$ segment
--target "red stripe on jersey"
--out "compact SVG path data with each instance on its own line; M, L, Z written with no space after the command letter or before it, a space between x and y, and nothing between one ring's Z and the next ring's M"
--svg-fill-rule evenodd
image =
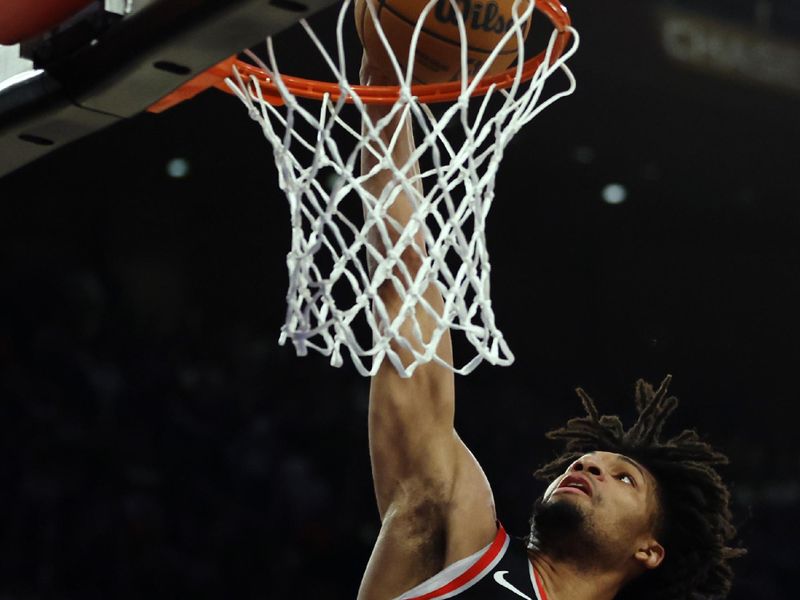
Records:
M502 525L498 522L498 531L494 540L487 550L472 566L459 576L437 589L422 595L415 597L409 600L430 600L455 590L464 585L483 571L486 567L490 565L503 548L507 537L504 529Z
M541 600L548 600L548 598L544 587L540 577L538 573L534 567L533 571L536 583L539 593Z

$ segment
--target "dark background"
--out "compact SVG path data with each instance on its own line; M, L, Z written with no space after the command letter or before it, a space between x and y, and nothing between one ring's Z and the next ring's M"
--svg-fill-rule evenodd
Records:
M273 598L353 598L379 526L371 488L366 421L368 383L349 364L334 370L322 356L299 358L276 342L285 307L288 214L267 143L234 98L212 91L161 116L142 115L0 179L0 511L0 598ZM790 599L790 575L797 563L800 453L795 442L800 289L800 209L795 178L798 164L800 41L800 5L793 0L573 2L569 11L584 40L571 64L580 85L575 95L554 105L520 133L503 163L487 236L492 254L494 308L518 361L510 368L484 366L457 381L457 427L492 481L499 515L512 533L524 535L531 503L543 489L529 474L557 451L542 435L580 411L573 387L585 386L604 411L631 417L633 382L674 374L673 392L683 400L668 432L692 425L732 458L724 472L732 487L736 522L749 555L738 562L733 598ZM602 189L611 182L625 186L628 199L614 206L603 201ZM187 177L170 178L165 165L178 156L190 163ZM280 38L291 47L301 38L291 31Z

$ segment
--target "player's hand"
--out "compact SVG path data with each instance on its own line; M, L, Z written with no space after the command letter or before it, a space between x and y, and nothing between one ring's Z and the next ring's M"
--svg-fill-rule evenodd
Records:
M397 85L397 79L394 73L387 73L370 62L367 52L363 52L360 73L360 81L362 85L371 85L375 86L386 85Z

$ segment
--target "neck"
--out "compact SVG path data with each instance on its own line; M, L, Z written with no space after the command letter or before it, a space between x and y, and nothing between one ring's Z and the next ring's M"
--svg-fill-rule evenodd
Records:
M542 582L548 600L613 600L625 582L625 576L619 570L595 569L587 569L568 562L550 558L544 553L529 550L529 557Z

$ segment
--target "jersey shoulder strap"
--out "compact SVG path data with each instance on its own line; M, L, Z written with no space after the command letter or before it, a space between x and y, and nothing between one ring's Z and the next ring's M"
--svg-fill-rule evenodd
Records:
M492 571L505 554L510 542L510 537L498 521L498 531L493 541L485 547L474 554L456 562L397 598L395 600L428 600L449 598L459 594L464 590L474 585Z
M395 600L440 600L456 597L460 600L518 600L524 598L531 600L547 600L543 586L529 559L524 543L520 540L511 538L500 523L494 541L474 554L449 566L439 573L400 596Z

